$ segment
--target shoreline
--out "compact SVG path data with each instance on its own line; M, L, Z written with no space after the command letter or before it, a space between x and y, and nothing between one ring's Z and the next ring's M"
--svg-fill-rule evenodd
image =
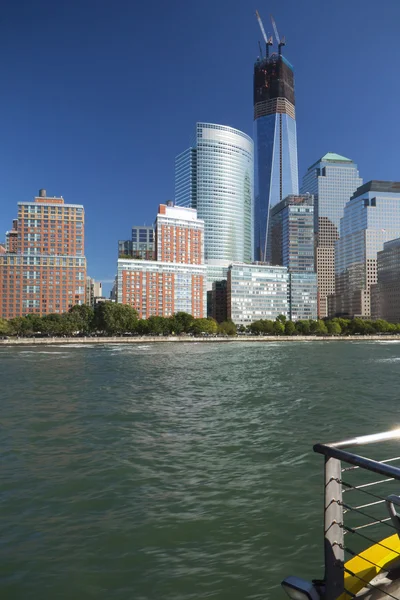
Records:
M302 335L294 336L286 336L248 336L226 337L203 337L181 336L115 337L104 337L60 338L56 337L52 338L21 338L0 340L0 345L7 346L20 346L53 345L66 344L70 345L119 344L137 344L160 343L231 343L254 342L299 342L322 341L332 342L347 341L400 341L400 335L360 335L338 336L306 336Z

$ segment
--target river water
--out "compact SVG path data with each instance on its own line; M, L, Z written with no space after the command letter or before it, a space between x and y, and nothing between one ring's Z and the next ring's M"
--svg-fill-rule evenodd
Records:
M1 466L0 596L2 600L106 599L159 600L255 600L283 598L279 581L291 573L307 578L322 577L322 457L312 453L312 443L388 429L399 423L400 344L396 342L312 342L293 343L169 344L0 348Z

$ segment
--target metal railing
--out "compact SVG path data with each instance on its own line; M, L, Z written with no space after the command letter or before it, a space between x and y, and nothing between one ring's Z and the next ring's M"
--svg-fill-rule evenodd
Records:
M378 461L344 450L350 447L400 440L400 429L392 431L359 437L330 444L315 444L314 451L325 456L324 518L324 550L325 574L323 582L319 582L319 591L325 600L335 600L341 596L348 599L353 597L363 588L392 598L396 598L392 591L393 587L380 585L371 574L382 572L388 556L392 557L391 564L395 564L397 557L400 567L400 519L397 515L396 506L400 506L400 497L393 492L400 493L400 488L395 485L400 479L400 468L392 464L400 459L400 455ZM361 567L357 572L351 569L347 561L358 556ZM377 561L377 553L368 553L367 549L375 545L382 554L382 562ZM349 581L353 581L353 588L349 589Z

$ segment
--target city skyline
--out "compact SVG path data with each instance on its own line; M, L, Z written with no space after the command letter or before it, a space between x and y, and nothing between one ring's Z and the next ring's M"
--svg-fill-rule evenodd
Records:
M3 13L2 44L8 59L2 76L13 84L5 89L1 124L7 147L3 146L2 167L4 171L0 221L1 231L9 230L16 202L32 200L31 190L44 186L53 195L63 195L85 205L87 216L87 252L90 275L105 282L113 280L115 268L115 240L129 237L131 226L138 223L151 224L154 207L173 196L173 163L175 155L189 144L193 123L199 120L224 123L252 135L252 67L260 36L253 8L239 2L215 6L206 2L202 7L202 16L207 23L207 44L200 50L196 33L198 15L193 6L174 6L167 9L156 3L157 16L154 20L154 9L119 7L110 11L100 4L94 14L74 1L65 9L40 0L34 8L10 3ZM351 6L341 1L331 7L329 22L314 9L311 2L281 4L273 0L268 7L289 44L288 55L296 70L296 98L300 178L316 158L330 151L353 157L365 179L397 180L395 154L390 151L399 126L395 117L396 81L390 76L392 63L398 61L400 52L391 33L400 11L398 3L388 2L382 20L385 39L373 31L373 4L368 2ZM166 23L169 34L162 46L167 58L163 72L159 73L159 90L163 89L164 119L154 118L156 95L148 93L152 75L152 41L165 32ZM372 88L359 104L359 91L370 79L371 72L388 81L386 115L393 125L389 128L381 127L379 119L370 119L379 100L379 91ZM351 55L351 69L344 69L337 53L331 52L337 42L337 30L346 42L346 56ZM386 63L369 50L368 37L383 45L391 60ZM62 40L50 51L41 31L55 31ZM362 132L367 129L373 144L361 144ZM304 42L304 29L298 23L307 23L309 34ZM346 90L346 112L343 108L343 90ZM113 212L110 220L110 195ZM157 177L150 176L156 167ZM259 5L262 15L267 10ZM191 67L196 64L196 77Z

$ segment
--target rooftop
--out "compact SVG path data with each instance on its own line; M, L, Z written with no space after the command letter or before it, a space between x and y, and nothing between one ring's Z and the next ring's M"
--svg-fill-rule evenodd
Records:
M400 182L388 181L372 180L357 188L357 189L351 198L352 199L360 196L367 192L400 193Z
M310 170L316 166L314 165L316 165L322 162L341 163L343 163L354 164L353 160L343 156L336 153L328 152L322 157L310 166L309 169Z

